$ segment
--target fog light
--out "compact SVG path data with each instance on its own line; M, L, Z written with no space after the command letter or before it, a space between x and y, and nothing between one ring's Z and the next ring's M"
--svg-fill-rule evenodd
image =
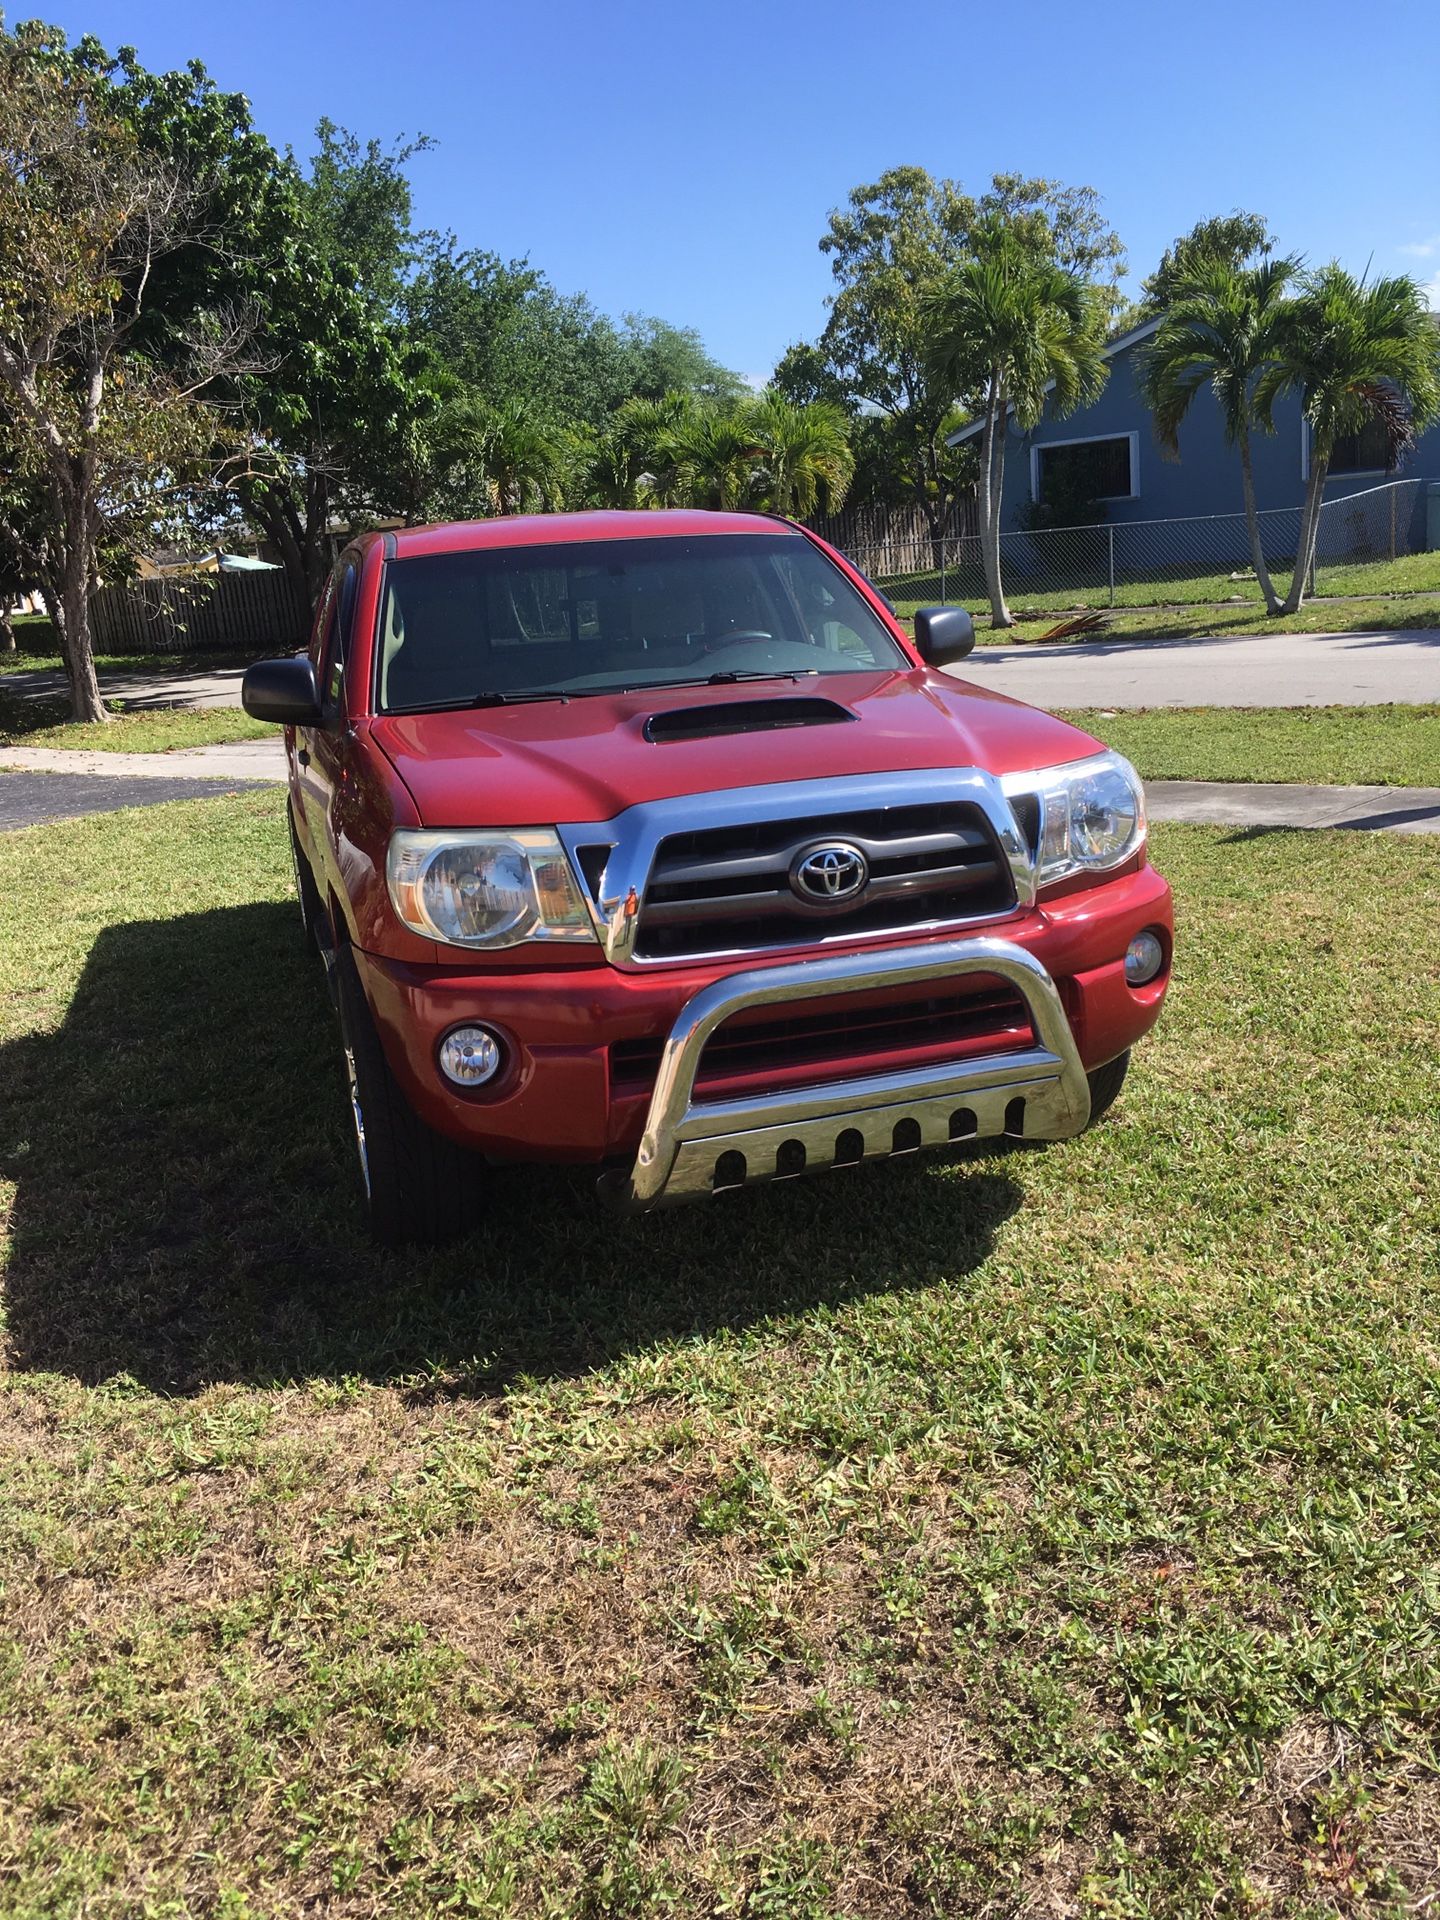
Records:
M1142 986L1152 981L1160 972L1164 963L1164 949L1161 941L1155 933L1147 930L1136 935L1127 946L1124 966L1126 982L1132 986Z
M441 1041L438 1056L442 1072L457 1087L473 1089L488 1083L497 1073L502 1062L502 1049L497 1037L486 1028L478 1026L459 1026L447 1033Z

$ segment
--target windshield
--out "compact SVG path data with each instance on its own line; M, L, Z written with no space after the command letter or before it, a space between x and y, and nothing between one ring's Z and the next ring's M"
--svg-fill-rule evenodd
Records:
M572 695L729 679L903 669L912 664L845 575L800 534L647 538L492 549L394 560L385 569L380 628L379 709L395 713L546 693Z

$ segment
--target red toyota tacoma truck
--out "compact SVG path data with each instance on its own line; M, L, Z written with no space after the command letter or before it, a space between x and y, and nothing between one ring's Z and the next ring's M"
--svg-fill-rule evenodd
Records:
M445 1240L476 1220L489 1162L593 1163L604 1193L634 1210L929 1146L993 1138L1059 1140L1079 1133L1116 1098L1133 1044L1156 1022L1172 965L1172 896L1147 859L1142 787L1127 762L1069 724L945 673L974 643L963 609L921 609L912 642L881 593L809 530L764 515L642 511L525 517L365 534L342 555L318 611L308 653L253 665L243 682L246 711L286 728L291 842L305 933L323 955L338 1007L369 1223L382 1242Z

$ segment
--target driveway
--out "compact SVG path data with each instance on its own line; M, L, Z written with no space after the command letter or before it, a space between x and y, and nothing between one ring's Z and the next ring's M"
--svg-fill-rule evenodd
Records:
M1418 630L1324 635L1302 634L1153 641L1117 639L1072 644L978 647L955 675L1046 708L1202 706L1243 707L1440 702L1440 630Z

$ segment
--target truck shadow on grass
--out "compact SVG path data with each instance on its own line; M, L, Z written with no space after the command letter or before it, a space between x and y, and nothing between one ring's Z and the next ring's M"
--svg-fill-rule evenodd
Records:
M184 1393L220 1379L267 1383L320 1376L408 1382L437 1391L490 1391L517 1377L576 1373L648 1344L968 1274L983 1262L1022 1194L996 1158L981 1157L944 1174L933 1159L866 1168L636 1220L614 1219L595 1201L593 1173L561 1169L479 1170L494 1186L487 1227L461 1246L412 1256L376 1252L361 1228L337 1036L317 966L300 952L293 905L269 902L106 928L96 940L62 1027L0 1048L0 1172L16 1183L5 1288L11 1363L95 1381L125 1374L151 1388Z

